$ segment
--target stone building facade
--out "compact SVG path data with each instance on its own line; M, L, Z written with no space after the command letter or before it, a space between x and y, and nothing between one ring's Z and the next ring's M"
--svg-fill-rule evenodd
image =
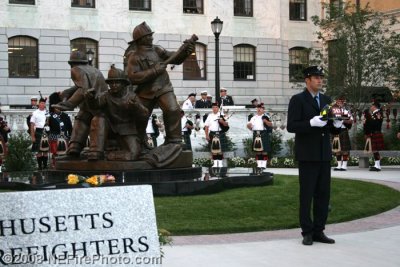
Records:
M210 22L218 16L223 22L219 49L220 61L220 86L225 87L238 105L248 105L253 98L259 98L271 108L282 109L286 108L289 98L301 89L290 75L290 65L296 66L307 63L307 59L303 58L306 49L314 47L316 39L314 26L310 19L311 15L321 15L320 1L302 0L203 0L189 1L181 0L145 1L119 0L110 1L100 0L71 1L63 0L1 0L0 5L0 101L2 105L16 106L29 104L30 95L38 95L38 91L45 95L68 88L71 84L68 60L72 47L92 48L95 53L94 63L106 75L111 64L115 64L118 68L124 68L124 56L132 39L131 34L134 27L145 20L154 32L154 43L161 45L170 50L175 50L194 33L199 36L199 47L197 59L202 61L199 79L185 78L184 70L185 66L169 66L168 70L179 101L185 100L189 93L207 90L211 95L215 96L215 38L211 30ZM38 55L27 62L22 62L17 58L19 45L29 49ZM245 76L238 74L242 67L245 71ZM14 62L19 62L14 70ZM143 5L139 9L134 5ZM30 68L28 72L23 68Z

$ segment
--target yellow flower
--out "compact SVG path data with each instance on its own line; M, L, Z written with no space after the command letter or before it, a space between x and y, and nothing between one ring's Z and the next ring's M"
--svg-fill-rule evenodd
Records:
M85 180L86 184L87 183L94 186L98 186L99 184L99 180L97 176L95 175Z
M79 182L79 179L77 175L71 174L69 174L68 177L68 184L73 184L71 185L76 184L80 183Z

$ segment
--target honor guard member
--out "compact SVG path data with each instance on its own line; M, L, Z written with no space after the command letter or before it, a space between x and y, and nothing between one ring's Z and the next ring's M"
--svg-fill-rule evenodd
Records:
M345 106L345 96L340 96L336 99L336 103L332 107L332 112L335 117L340 120L343 120L343 125L341 126L339 134L333 135L332 146L332 151L336 157L338 166L333 169L336 171L347 171L347 164L349 159L349 155L351 148L349 133L349 129L351 129L353 122L353 117L350 111Z
M303 70L306 86L305 90L293 96L290 100L288 109L287 128L288 132L295 133L295 157L298 162L299 169L300 223L303 238L302 245L311 245L315 242L319 242L331 244L336 242L324 234L325 226L328 216L329 203L330 199L331 169L330 163L332 156L332 149L330 139L330 134L335 132L334 128L340 128L343 121L335 120L322 120L320 113L322 108L326 105L332 102L330 97L323 95L320 91L322 87L324 74L322 68L318 66L310 66Z
M195 99L196 95L195 93L190 93L192 94L189 94L187 99L183 102L182 107L183 110L193 110L194 108Z
M192 150L190 135L191 136L192 129L194 128L193 122L186 117L184 112L182 109L181 114L181 120L182 132L183 146L183 150Z
M234 104L234 102L232 96L227 95L227 89L223 87L221 88L220 89L220 97L221 98L217 99L217 104L218 102L219 106L233 106Z
M207 97L208 94L207 91L202 91L201 94L201 99L197 100L196 99L195 106L196 109L201 108L211 108L211 101L208 100Z
M157 116L156 114L152 114L149 118L146 129L147 141L147 147L150 149L152 149L158 146L157 141L157 139L160 134L160 124L157 118Z
M31 101L31 104L24 107L27 109L37 109L38 107L38 100L37 96L31 96L30 103ZM30 136L30 119L32 115L33 114L29 114L26 118L26 121L28 129L27 131Z
M265 104L261 103L257 105L257 112L250 120L247 124L247 128L253 131L253 144L252 148L256 155L257 167L262 173L262 170L267 168L268 153L270 153L271 149L271 142L270 135L272 132L272 128L273 124L269 115L265 113L264 105Z
M46 100L42 96L39 100L38 110L37 108L33 113L30 119L30 132L32 143L32 152L36 153L36 156L39 170L47 169L48 156L49 146L48 139L47 135L45 131L49 130L47 124L48 111L46 109Z
M210 151L212 155L212 159L214 160L214 167L223 167L223 154L227 149L227 144L226 133L229 129L228 122L224 118L222 114L220 113L218 103L212 103L212 112L208 116L205 122L205 133L206 139L209 143Z
M367 114L364 126L364 131L367 141L370 142L371 150L373 154L375 164L368 170L373 171L381 171L380 160L380 155L379 151L384 149L384 142L383 135L381 131L383 120L383 115L378 102L374 102L371 106L369 115Z

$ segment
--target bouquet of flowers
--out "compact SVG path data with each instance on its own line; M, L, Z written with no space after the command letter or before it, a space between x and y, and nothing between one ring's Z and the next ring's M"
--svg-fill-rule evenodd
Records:
M80 184L84 185L85 186L97 186L101 185L105 183L111 183L115 182L115 177L112 175L107 174L103 175L95 175L88 177L83 176L74 174L69 174L67 178L67 183L71 185Z

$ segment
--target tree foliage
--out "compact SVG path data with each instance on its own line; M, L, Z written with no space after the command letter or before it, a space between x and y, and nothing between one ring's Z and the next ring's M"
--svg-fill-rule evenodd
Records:
M8 152L3 163L5 168L8 172L15 171L30 171L35 169L35 163L34 156L29 147L32 143L28 135L24 132L19 132L11 135L8 141Z
M323 49L314 53L315 57L327 70L327 83L326 88L329 95L336 96L344 93L349 101L359 108L365 98L365 93L366 87L374 87L387 86L392 89L398 89L400 85L400 35L391 28L396 22L395 18L372 10L367 4L365 7L358 6L351 3L346 3L343 7L330 4L325 4L326 15L323 19L317 16L312 17L314 24L320 28L317 34L319 40L322 44Z

